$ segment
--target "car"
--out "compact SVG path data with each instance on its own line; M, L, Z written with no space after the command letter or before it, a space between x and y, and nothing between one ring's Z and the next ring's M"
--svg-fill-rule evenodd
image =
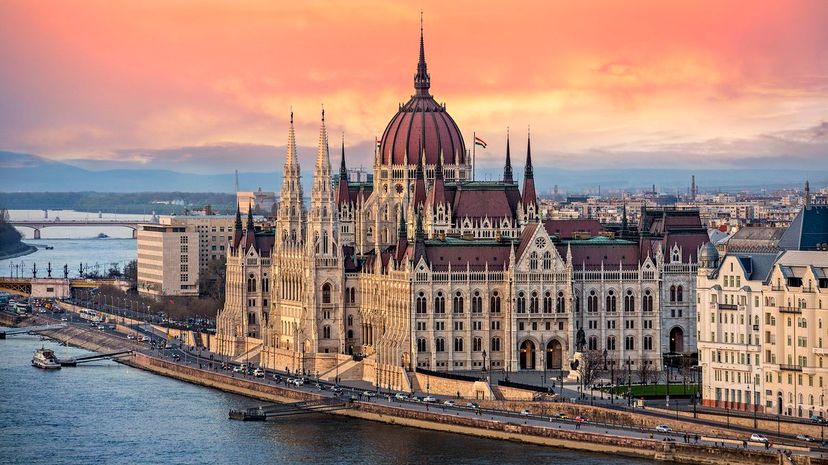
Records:
M315 386L318 390L323 391L327 389L325 385L317 382L316 384L315 382Z
M231 370L235 373L240 373L244 371L244 369L240 366L236 366Z
M265 377L265 373L263 369L259 368L256 368L253 372L253 376L259 378L263 378Z
M481 407L475 402L468 402L465 404L466 408L474 409L478 409Z
M137 341L140 342L147 342L150 340L147 336L139 335Z
M293 383L296 387L300 387L305 384L304 380L300 378L296 378L298 379L294 379Z
M424 401L424 397L422 396L414 396L410 399L414 402L422 402Z
M674 430L668 425L660 424L655 427L655 431L662 433L670 433Z
M587 418L579 415L580 416L576 416L575 420L576 422L585 423L589 421Z
M562 419L562 420L567 419L569 418L567 414L563 413L555 413L557 414L553 414L553 418Z
M135 336L132 334L128 334L127 337L128 340L135 340Z
M364 391L363 394L364 397L372 398L377 396L377 393L373 391Z
M819 415L811 415L810 420L814 423L821 424L828 423L825 418Z
M70 320L66 317L63 317L59 320L63 322L65 322Z
M443 403L444 406L453 407L455 406L455 402L452 400L445 400Z
M800 434L796 436L796 439L801 440L807 442L814 442L815 440L815 438L809 435L805 434Z
M399 401L407 401L409 398L407 394L403 393L399 393L395 394L395 399Z
M337 385L336 385L331 388L332 392L333 392L337 394L342 393L342 388Z
M530 411L527 409L523 409L522 411L521 409L520 415L525 416L526 416L530 415Z
M437 401L438 400L434 397L430 395L428 395L422 399L422 402L427 403L436 403Z
M758 433L753 433L750 437L750 441L755 442L768 443L768 439L763 435Z

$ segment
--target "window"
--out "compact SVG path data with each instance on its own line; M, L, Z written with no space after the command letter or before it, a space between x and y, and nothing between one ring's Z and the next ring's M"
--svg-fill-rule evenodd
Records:
M551 255L549 251L545 251L543 257L543 269L546 270L550 270L552 262Z
M616 340L614 336L611 336L607 337L607 344L606 349L609 350L616 350Z
M352 327L353 325L353 315L348 315L347 320L347 325L348 327Z
M180 281L183 282L188 282L189 280L188 274L181 274L180 277Z
M331 302L331 286L329 283L325 283L322 287L322 303L325 304L330 304Z
M454 296L453 303L453 313L460 314L464 313L464 302L462 294L459 290Z
M250 292L256 292L256 280L254 275L250 274L247 280L247 291Z
M671 286L669 290L669 297L671 302L675 302L676 300L676 288L675 286Z
M427 352L427 342L425 338L418 338L417 341L417 351L420 352Z
M478 313L476 314L482 313L482 298L479 291L475 291L472 298L472 313Z
M642 310L645 312L653 312L653 296L650 290L646 289L642 301Z
M635 350L635 338L632 336L626 336L625 341L625 350Z
M436 338L435 341L435 351L438 352L444 352L445 350L445 340L442 338Z
M454 351L457 352L462 352L464 349L463 338L461 337L455 337L454 340Z
M627 290L624 299L624 312L634 312L635 308L635 298L633 294L632 290Z
M434 314L445 314L445 298L442 292L440 290L434 300Z
M646 350L653 350L652 337L653 336L644 336L643 341L643 349Z
M493 337L491 340L491 346L490 348L491 352L499 352L501 349L501 341L499 337Z
M189 272L188 271L188 264L186 264L182 263L180 266L180 272L185 273Z
M538 295L536 291L533 291L530 298L530 313L538 313L539 309L539 306Z
M588 340L588 349L591 350L597 350L598 348L598 337L596 336L590 336Z
M473 338L473 349L471 349L475 352L479 352L482 351L482 338L478 337L474 337L476 338Z
M609 312L616 312L617 307L616 306L616 298L615 294L613 290L610 290L606 298L606 311Z
M427 301L423 291L420 291L416 299L416 314L427 314Z
M683 301L683 286L679 285L676 289L676 299L679 303ZM737 286L738 284L738 280L739 278L737 276Z
M500 313L500 297L498 292L496 291L495 290L490 298L490 310L489 308L490 313Z
M526 306L525 295L522 290L518 293L517 302L517 313L525 313L526 311Z
M530 254L529 265L530 270L537 270L538 266L538 256L536 252L533 252Z
M591 290L587 299L587 311L590 312L597 312L598 310L598 298L595 291L593 289L592 292Z
M564 294L561 290L557 293L556 304L556 313L563 313L565 310Z
M327 326L323 326L323 333L322 338L325 339L330 339L331 337L331 327L326 325Z

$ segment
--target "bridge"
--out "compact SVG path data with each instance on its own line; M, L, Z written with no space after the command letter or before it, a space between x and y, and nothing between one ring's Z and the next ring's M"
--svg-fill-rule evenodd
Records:
M85 363L102 360L110 360L130 355L134 352L130 350L123 350L115 352L102 354L95 354L81 357L66 359L60 359L59 362L61 366L73 367Z
M45 331L62 329L66 327L66 324L56 324L36 326L17 328L3 329L5 330L0 331L0 339L5 339L9 335L32 333L35 333Z
M87 289L96 288L106 285L120 286L122 281L115 279L83 279L79 278L75 279L57 278L22 278L0 277L0 291L4 291L26 297L47 298L55 298L70 297L72 289Z
M301 414L325 412L333 411L348 408L348 402L339 398L326 398L324 399L304 401L286 404L272 404L240 410L230 410L229 414L229 418L234 420L249 421L264 421L268 418L275 417Z
M8 223L16 227L22 227L34 229L34 239L41 239L41 230L50 227L83 227L106 226L123 227L132 229L132 235L133 239L137 238L138 225L146 223L146 221L124 220L88 219L66 220L62 220L58 218L51 220L46 218L34 220L9 220Z

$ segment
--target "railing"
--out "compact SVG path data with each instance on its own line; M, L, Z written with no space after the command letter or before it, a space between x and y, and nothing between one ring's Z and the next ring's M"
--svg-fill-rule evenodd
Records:
M783 371L802 371L802 367L800 365L784 364L779 364L779 369Z
M800 307L784 306L779 306L778 309L780 313L802 313L802 309Z

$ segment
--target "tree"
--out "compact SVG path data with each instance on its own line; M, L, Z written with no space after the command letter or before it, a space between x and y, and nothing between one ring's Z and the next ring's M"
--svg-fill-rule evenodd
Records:
M593 383L603 366L603 354L597 350L590 350L582 353L582 357L578 366L577 371L583 385L585 386Z
M655 374L652 365L646 360L640 360L637 371L638 373L639 379L642 384L649 384Z
M132 260L124 265L123 272L123 278L130 283L130 289L134 289L137 288L137 260Z
M200 294L208 297L212 299L222 306L224 302L225 296L226 268L226 259L223 257L210 261L205 269L200 273L199 280L199 286Z

